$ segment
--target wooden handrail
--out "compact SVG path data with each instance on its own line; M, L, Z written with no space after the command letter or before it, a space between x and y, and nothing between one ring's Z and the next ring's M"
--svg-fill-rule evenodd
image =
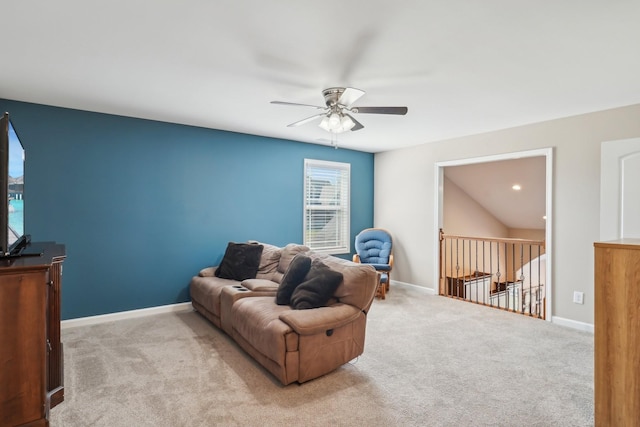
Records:
M484 237L464 236L460 235L444 234L441 229L440 234L440 241L447 239L452 239L475 240L486 241L490 242L507 243L522 244L537 245L545 247L545 240L534 240L514 238L504 238Z

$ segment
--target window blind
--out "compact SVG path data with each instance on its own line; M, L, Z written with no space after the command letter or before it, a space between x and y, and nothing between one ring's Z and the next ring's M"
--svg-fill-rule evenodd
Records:
M304 244L316 251L336 254L350 252L350 164L344 163L305 159L304 212Z

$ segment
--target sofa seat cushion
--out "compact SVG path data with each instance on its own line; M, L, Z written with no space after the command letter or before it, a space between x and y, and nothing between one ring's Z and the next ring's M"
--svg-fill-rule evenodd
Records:
M220 295L223 288L228 286L237 285L237 281L215 277L206 277L196 276L192 278L190 285L190 291L191 299L195 301L204 307L213 314L218 317L220 317Z
M381 271L389 271L391 270L391 266L390 264L372 263L366 263L369 265L373 266L376 270Z
M281 366L285 365L285 355L287 351L298 351L298 335L293 332L291 327L279 319L280 314L292 309L288 306L280 306L275 304L273 295L270 297L254 297L240 299L233 304L232 311L232 318L234 334L238 334L258 351Z

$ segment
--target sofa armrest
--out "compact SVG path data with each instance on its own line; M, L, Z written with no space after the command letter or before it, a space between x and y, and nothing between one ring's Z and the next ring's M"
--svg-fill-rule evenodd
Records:
M250 290L254 291L271 292L275 296L277 292L279 284L270 280L266 279L246 279L241 282L241 285Z
M217 266L213 266L204 268L202 270L201 269L198 275L201 277L213 277L215 276L215 272L217 268Z
M290 326L294 331L300 335L313 335L343 326L355 320L361 312L358 308L347 304L338 303L331 306L302 310L293 310L281 313L279 316L280 320Z

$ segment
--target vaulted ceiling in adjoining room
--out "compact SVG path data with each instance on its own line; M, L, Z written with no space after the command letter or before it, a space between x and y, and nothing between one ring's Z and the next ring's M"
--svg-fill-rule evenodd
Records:
M366 106L408 106L407 116L353 114L365 129L338 134L340 147L376 152L633 104L640 103L640 24L640 1L588 0L517 2L506 0L417 0L395 1L368 0L308 2L291 0L175 1L114 0L105 2L35 0L3 2L3 60L0 69L0 97L9 99L186 124L320 144L331 135L312 122L298 127L286 126L317 113L313 108L269 104L273 100L324 106L322 89L337 86L355 87L367 92L355 105Z
M506 227L513 229L545 229L546 225L545 217L546 209L546 158L542 156L530 157L454 166L444 168L444 176L450 180ZM518 188L514 189L517 184Z

